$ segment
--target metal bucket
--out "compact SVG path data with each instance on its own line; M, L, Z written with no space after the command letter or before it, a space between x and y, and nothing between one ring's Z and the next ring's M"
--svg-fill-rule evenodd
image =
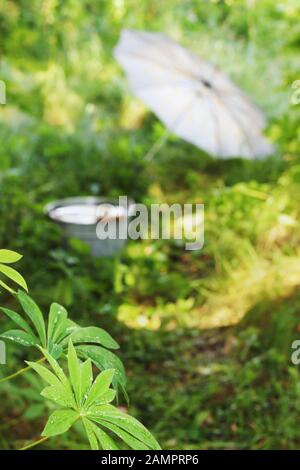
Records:
M92 255L96 257L107 256L112 256L121 250L126 243L126 239L117 237L113 239L108 238L103 240L98 238L97 233L97 225L102 218L107 217L115 219L117 234L125 232L127 235L128 219L134 207L134 201L128 200L127 207L121 206L118 200L98 197L74 197L55 201L49 204L45 208L45 212L49 218L62 227L66 238L78 238L90 246Z

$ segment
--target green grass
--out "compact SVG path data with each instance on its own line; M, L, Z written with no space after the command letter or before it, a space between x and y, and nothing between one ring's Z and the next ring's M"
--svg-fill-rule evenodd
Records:
M74 318L106 327L121 343L120 355L128 370L131 412L153 431L163 448L204 449L224 448L243 449L299 448L299 371L290 361L290 345L299 335L300 233L298 196L300 187L300 106L290 105L291 83L299 77L299 7L295 1L200 1L46 1L5 2L0 17L0 78L7 82L8 104L0 109L0 185L0 246L23 252L24 258L18 268L25 276L32 296L45 308L54 300L66 305ZM216 160L172 135L151 165L142 158L164 131L162 124L130 94L125 78L111 55L122 26L164 31L224 69L265 111L269 120L267 133L276 146L276 155L264 161ZM141 202L205 202L205 246L201 253L189 253L173 242L159 241L130 242L117 265L110 259L92 259L83 245L73 240L69 249L64 245L60 231L43 215L43 206L53 199L84 194L117 196L124 193ZM51 405L41 403L37 379L21 379L1 388L0 448L16 448L39 433ZM49 448L87 448L79 428L72 436L47 444ZM8 346L9 362L2 373L14 371L27 356L22 351ZM12 299L1 292L2 303L12 306ZM6 327L6 320L1 317L1 329Z

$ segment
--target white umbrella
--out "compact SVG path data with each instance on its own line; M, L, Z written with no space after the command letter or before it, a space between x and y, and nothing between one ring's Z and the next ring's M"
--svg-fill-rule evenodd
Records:
M125 70L129 81L133 90L165 124L169 130L191 143L220 158L233 157L257 158L265 156L273 152L273 147L265 138L262 133L265 123L265 119L263 114L238 87L233 84L229 78L215 67L184 48L163 34L127 30L123 30L118 44L115 50L115 57Z

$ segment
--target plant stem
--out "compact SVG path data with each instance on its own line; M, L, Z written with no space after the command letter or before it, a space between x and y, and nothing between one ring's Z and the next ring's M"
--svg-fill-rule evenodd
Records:
M1 379L0 380L0 384L7 381L12 379L19 375L24 373L28 371L28 370L32 368L29 366L26 367L12 374ZM40 363L45 361L45 358L42 358L36 363Z
M49 439L49 437L42 437L42 438L36 441L32 442L21 448L18 450L26 450L31 448Z

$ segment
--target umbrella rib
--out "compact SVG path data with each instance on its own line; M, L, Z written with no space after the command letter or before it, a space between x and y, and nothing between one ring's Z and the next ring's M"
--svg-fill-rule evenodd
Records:
M185 54L189 55L189 52L186 50L180 45L175 42L168 37L164 35L161 35L168 44L172 44L173 47L178 48L184 52ZM174 67L174 63L170 63L169 60L169 56L166 56L163 49L161 49L160 52L167 61L166 64L163 64L163 67L167 67L172 66L175 70L180 72L180 69L175 65ZM140 54L130 52L126 54L136 55L143 60L150 60L145 58L144 56L140 56ZM198 79L194 74L183 69L183 72L191 75L195 80L199 80ZM140 40L142 40L147 46L148 44L148 40L142 35L140 35ZM158 65L162 66L162 64L151 59L152 61L157 63ZM201 59L196 56L196 58L201 60L203 59ZM211 67L210 63L208 65Z
M194 96L193 99L188 101L188 103L184 105L182 109L178 112L177 116L173 122L169 125L166 124L167 127L171 129L172 132L176 132L177 131L172 129L179 121L179 120L184 112L185 114L185 110L188 109L188 112L184 115L186 116L192 110L196 100ZM154 114L157 114L155 111Z
M221 104L227 111L229 115L240 129L242 130L242 134L244 135L244 143L246 142L251 152L251 150L253 151L254 149L249 138L245 129L244 128L243 124L239 123L239 122L237 118L234 114L222 100L216 91L215 96Z
M187 113L185 115L186 118L188 115L193 109L195 105L196 103L197 105L197 101L196 99L191 101L190 101L187 106L185 106L183 111L182 111L183 113L186 108L189 108ZM172 126L176 124L176 120L177 122L178 120L180 116L173 122ZM220 144L221 143L216 144L219 146ZM218 138L216 139L217 141L218 143Z
M251 110L251 112L259 116L259 118L262 122L264 127L265 125L265 117L263 113L256 104L257 103L253 103L246 93L245 93L242 91L237 87L236 88L236 94L238 94L242 101L243 102L244 101L248 106Z
M188 106L189 108L192 103L193 105L192 101L189 101L188 105L184 106L183 111L180 111L180 112L176 118L170 126L165 125L167 127L169 131L165 133L162 137L157 140L146 154L144 158L147 161L151 161L164 144L166 141L169 135L171 129L171 132L175 132L175 130L173 131L172 127L175 126L184 111Z
M216 74L221 73L221 72L215 65L210 63L203 59L194 52L192 51L188 51L188 50L165 35L161 35L168 44L172 44L172 46L179 49L190 58L193 63L196 62L200 61L203 63L199 65L202 66L205 62L205 65L209 67L211 72L210 76L209 81L212 81ZM187 72L185 73L189 74L197 81L201 80L191 72ZM148 41L145 37L141 37L141 40L147 45L148 45ZM160 50L160 52L168 61L170 57L165 55L163 50ZM171 65L175 70L179 70L180 71L173 63L168 63L167 66Z
M218 118L218 116L214 109L212 105L212 100L208 100L212 115L214 119L214 122L216 122L215 127L214 125L215 138L217 145L217 150L216 154L219 155L221 155L222 154L221 149L221 144L220 137L218 131L218 127L220 126L220 122Z
M185 85L173 84L168 83L165 83L161 84L153 84L145 86L145 85L138 87L134 88L138 91L141 90L145 90L159 88L167 87L168 88L189 88Z
M183 75L187 75L198 82L200 81L201 83L201 80L190 71L188 71L185 69L180 68L175 65L171 63L162 63L156 59L151 58L151 59L147 58L141 54L140 53L136 53L124 51L122 53L125 55L127 55L138 58L140 60L147 62L152 62L162 68L170 68Z
M257 114L259 114L260 120L261 118L261 114L257 108L251 104L250 100L245 96L241 93L238 93L242 101L240 99L239 101L234 103L234 106L238 107L241 112L245 114L251 113L253 120L258 118ZM229 96L229 100L231 98L233 94L232 93L228 93L222 92L223 96L225 95L225 94ZM261 130L261 126L259 126L255 121L255 124L259 130ZM244 101L246 98L246 103L243 103L243 99Z
M177 117L173 122L171 127L176 126L176 125L179 120L179 119L183 113L184 113L187 108L188 110L184 117L186 117L193 109L195 105L196 99L192 99L194 100L190 100L187 105L184 106L182 111L180 113L179 112ZM173 131L176 132L176 130Z

